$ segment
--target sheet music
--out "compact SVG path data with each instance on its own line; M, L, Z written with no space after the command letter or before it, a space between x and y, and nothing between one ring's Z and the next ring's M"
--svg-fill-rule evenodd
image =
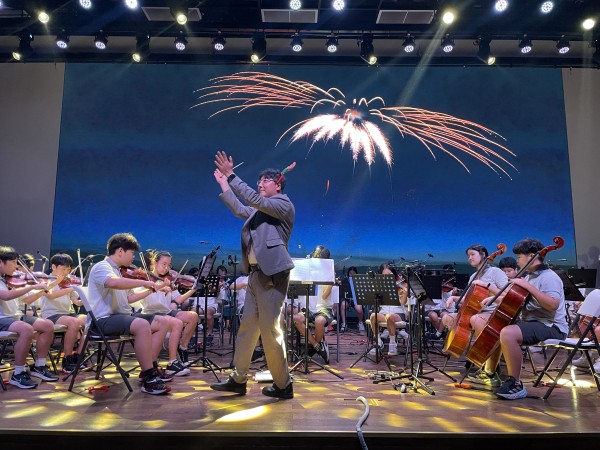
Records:
M295 266L290 273L290 283L303 284L334 284L335 278L334 259L310 258L292 258Z

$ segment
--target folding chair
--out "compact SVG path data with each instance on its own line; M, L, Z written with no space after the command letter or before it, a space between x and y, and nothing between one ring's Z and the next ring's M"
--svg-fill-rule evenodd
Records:
M595 289L585 299L578 311L573 321L569 330L569 336L574 335L579 337L568 337L563 340L546 340L541 344L545 347L550 347L555 349L544 368L539 374L533 385L534 387L538 386L544 376L548 377L553 381L543 397L544 400L548 398L575 355L578 351L582 351L587 358L588 364L597 387L600 392L600 374L596 373L593 366L593 362L588 352L596 350L600 355L600 346L598 340L593 331L593 324L600 315L600 289ZM552 377L549 373L551 366L561 349L570 351L565 361L558 371L556 377ZM582 332L577 325L585 317L591 320ZM575 381L573 378L573 386L575 386ZM574 378L573 371L570 375Z
M129 375L121 366L121 358L123 353L124 347L127 342L133 342L133 336L129 335L113 336L106 336L97 325L97 321L93 313L92 308L87 296L87 287L74 286L75 291L78 293L88 314L88 323L85 334L83 347L78 359L75 370L63 378L63 382L67 380L69 376L72 376L68 391L72 391L75 380L84 362L90 360L94 355L98 356L95 379L99 379L100 372L113 363L121 376L129 392L134 392L128 380ZM90 344L97 344L97 349L89 355L85 356ZM112 350L111 344L118 344L117 354ZM105 366L104 361L108 358L110 362Z
M14 342L18 338L18 334L8 331L0 331L0 362L3 362L6 348L9 343ZM0 373L8 372L14 369L11 365L7 367L0 367ZM4 391L8 390L7 389L4 383L4 379L0 375L0 383Z

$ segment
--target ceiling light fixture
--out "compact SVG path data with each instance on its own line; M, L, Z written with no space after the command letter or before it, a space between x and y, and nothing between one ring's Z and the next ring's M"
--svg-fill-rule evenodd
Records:
M18 61L23 61L29 57L33 52L33 50L30 43L34 40L34 36L30 32L25 32L19 36L19 42L18 49L12 52L13 58Z
M446 35L441 41L441 46L443 50L443 52L448 53L452 52L454 48L455 44L454 40L450 35Z
M540 10L543 14L547 14L551 12L554 8L554 3L555 2L546 0L547 1L543 1L540 6Z
M294 10L298 10L302 8L302 2L299 0L290 0L289 5L290 9Z
M219 31L217 36L214 37L212 42L213 48L214 50L219 52L224 50L226 44L226 40L222 37L221 32Z
M130 9L137 9L139 5L138 0L124 0L125 5Z
M327 39L326 43L326 47L328 52L331 53L335 53L338 49L339 43L337 38L333 35L332 35Z
M69 44L70 40L66 33L65 34L65 30L62 30L62 32L58 33L56 39L56 44L59 49L67 49Z
M494 5L494 7L495 11L499 12L503 12L507 10L509 6L509 1L507 0L497 0Z
M179 25L185 25L188 20L188 11L189 13L188 5L186 0L171 0L170 3L169 9L172 16L176 21Z
M49 14L44 11L40 11L37 16L39 21L44 24L46 24L49 22L50 18Z
M562 35L558 42L556 46L560 54L565 54L569 52L570 48L570 44L568 40L566 39L564 35Z
M520 49L522 54L526 54L532 51L532 42L530 39L529 40L525 34L522 39L520 41L518 45Z
M443 23L448 24L448 25L453 23L454 22L456 17L454 12L452 11L447 11L443 14L442 19Z
M332 2L332 6L334 10L339 11L343 10L345 7L345 1L343 0L333 0Z
M87 9L91 9L92 7L92 0L79 0L79 3L82 8Z
M176 50L180 51L184 51L188 43L188 42L183 31L180 31L180 36L176 37L174 43Z
M361 40L359 41L360 49L360 57L366 62L370 65L373 65L377 63L377 57L374 52L373 39L372 35L367 34L362 36Z
M582 22L582 26L584 30L591 30L595 25L595 20L592 18L587 18Z
M108 41L107 36L101 29L96 35L94 41L95 47L100 50L105 50L107 46Z
M496 59L494 55L491 53L491 49L490 44L492 39L486 36L482 36L477 40L476 39L475 44L479 47L476 57L483 62L488 65L493 65Z
M257 63L261 61L266 55L266 39L262 36L254 36L252 39L252 53L250 58L253 63Z
M303 46L303 42L301 38L297 32L292 38L292 40L290 44L294 52L299 52L301 51Z
M136 39L136 51L132 54L132 58L134 62L138 63L144 61L150 54L150 49L149 44L150 38L148 34L139 35Z
M413 53L416 47L415 44L415 39L409 34L404 40L402 44L403 48L406 53Z

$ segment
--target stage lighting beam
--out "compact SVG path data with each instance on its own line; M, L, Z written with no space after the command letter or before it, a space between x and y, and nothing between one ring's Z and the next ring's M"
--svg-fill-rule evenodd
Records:
M33 50L30 43L34 40L34 36L30 32L26 32L21 34L19 38L19 42L18 49L12 52L13 58L17 61L23 61L27 59L33 52Z
M570 48L570 44L569 42L564 35L562 35L558 42L556 46L560 54L565 54L569 52Z
M415 39L409 34L404 40L402 44L403 48L406 53L410 53L414 52L416 47L415 43Z
M496 58L491 52L491 48L490 44L492 39L486 36L482 36L475 42L479 48L476 57L483 62L488 65L494 65Z
M226 43L226 41L221 34L220 30L217 36L214 37L212 42L213 48L214 50L219 52L224 50Z
M292 49L294 52L298 52L302 51L303 43L303 42L299 34L296 33L292 38L290 45L291 45Z
M373 42L373 38L371 34L367 34L362 36L361 40L359 41L360 49L360 57L366 62L370 65L373 65L377 63L377 57L374 50Z
M251 62L256 63L260 62L266 55L266 39L262 36L254 36L252 39L252 45Z
M327 39L326 44L327 51L330 53L334 53L338 50L339 42L338 44L338 39L333 35Z
M455 44L454 40L450 35L446 35L442 40L441 42L441 46L444 53L449 53L453 51L454 49Z
M107 46L108 42L107 35L101 29L96 35L94 40L94 44L97 49L100 50L105 50Z
M524 35L522 39L520 41L518 45L522 54L526 54L531 52L532 48L532 40L528 39L526 35Z

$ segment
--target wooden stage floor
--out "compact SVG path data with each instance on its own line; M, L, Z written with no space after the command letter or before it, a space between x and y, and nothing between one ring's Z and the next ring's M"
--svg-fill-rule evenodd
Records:
M527 360L525 364L524 380L530 397L513 401L499 400L490 391L455 388L454 382L438 371L427 374L435 380L427 383L436 395L430 395L423 387L403 393L387 381L374 383L371 375L388 369L383 362L359 361L353 369L349 367L365 350L365 337L354 331L340 335L340 362L335 362L335 346L330 346L332 355L330 368L343 376L343 381L324 370L306 374L302 371L294 371L294 399L283 401L264 397L259 390L266 384L250 381L246 397L214 392L209 387L216 377L201 366L193 366L191 376L176 378L170 385L173 391L167 396L153 396L141 393L137 384L137 372L131 377L134 392L129 394L118 374L110 368L99 381L86 372L79 377L72 393L68 392L68 382L41 383L37 389L26 391L8 385L8 392L0 391L0 430L2 442L10 444L9 448L29 448L33 445L93 445L102 442L102 448L129 448L133 446L179 448L302 448L315 445L319 448L361 448L356 427L366 408L357 398L363 396L369 406L369 414L361 429L367 445L372 448L389 448L414 444L421 448L474 448L490 442L481 439L509 439L512 445L527 445L530 439L540 439L545 450L571 445L571 440L597 442L600 438L600 396L590 374L577 370L578 387L573 388L568 385L555 389L548 400L542 400L546 387L532 388L534 378ZM226 333L223 349L216 344L207 355L215 363L228 366L231 360L231 346ZM450 360L445 368L449 374L460 379L465 370L464 361ZM404 373L404 354L390 358L393 370L401 374L411 373L409 366ZM445 357L430 353L430 363L442 367ZM543 366L543 354L534 352L535 364ZM107 391L88 392L89 387L111 386ZM328 342L335 343L335 334L330 333ZM425 363L424 373L432 368ZM217 373L222 380L227 375ZM311 364L311 370L319 367Z

